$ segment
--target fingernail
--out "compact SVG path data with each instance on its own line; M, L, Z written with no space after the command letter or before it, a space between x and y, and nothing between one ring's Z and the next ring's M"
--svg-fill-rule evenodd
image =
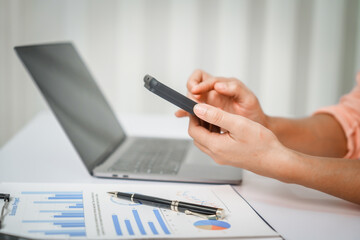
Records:
M197 115L201 115L201 116L205 115L206 111L207 111L207 107L201 104L197 104L196 106L195 104L194 110L196 114Z

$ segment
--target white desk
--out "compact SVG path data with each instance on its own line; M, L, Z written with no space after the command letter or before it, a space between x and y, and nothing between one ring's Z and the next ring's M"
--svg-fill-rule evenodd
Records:
M258 212L272 226L286 239L360 239L360 206L342 200L319 192L296 185L285 184L275 180L262 177L249 172L245 171L242 185L235 187L239 192ZM35 118L0 150L0 182L67 182L80 183L85 182L104 183L131 182L123 180L98 179L90 176L59 125L51 113L45 112ZM123 126L129 135L172 136L187 137L187 119L177 119L172 116L128 116L120 118ZM145 185L147 181L136 181ZM353 189L358 191L360 195L360 189Z

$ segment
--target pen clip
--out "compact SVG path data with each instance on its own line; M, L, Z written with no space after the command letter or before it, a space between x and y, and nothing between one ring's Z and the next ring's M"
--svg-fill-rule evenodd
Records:
M218 220L219 218L218 216L214 214L215 215L209 215L197 213L193 212L189 210L185 210L185 214L188 215L192 215L206 219L211 220Z

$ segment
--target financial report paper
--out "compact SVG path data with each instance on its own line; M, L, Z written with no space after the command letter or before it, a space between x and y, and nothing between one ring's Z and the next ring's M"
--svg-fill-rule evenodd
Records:
M151 238L155 239L168 238L247 238L267 238L280 237L278 233L266 224L246 202L243 198L236 193L229 185L200 185L193 186L189 184L164 185L158 184L147 184L143 185L135 184L85 184L81 185L63 184L2 183L0 187L1 192L10 193L11 199L4 218L3 227L0 232L30 237L38 239L128 239ZM174 200L196 203L225 209L226 217L221 220L209 220L172 211L139 204L113 197L106 193L110 191L117 191L142 194Z

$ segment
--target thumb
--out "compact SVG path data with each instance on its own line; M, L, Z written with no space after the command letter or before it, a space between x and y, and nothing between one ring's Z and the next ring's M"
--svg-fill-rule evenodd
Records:
M206 104L196 104L193 109L196 116L205 121L227 130L231 132L235 130L234 126L238 119L235 119L235 115L231 114L220 109Z

